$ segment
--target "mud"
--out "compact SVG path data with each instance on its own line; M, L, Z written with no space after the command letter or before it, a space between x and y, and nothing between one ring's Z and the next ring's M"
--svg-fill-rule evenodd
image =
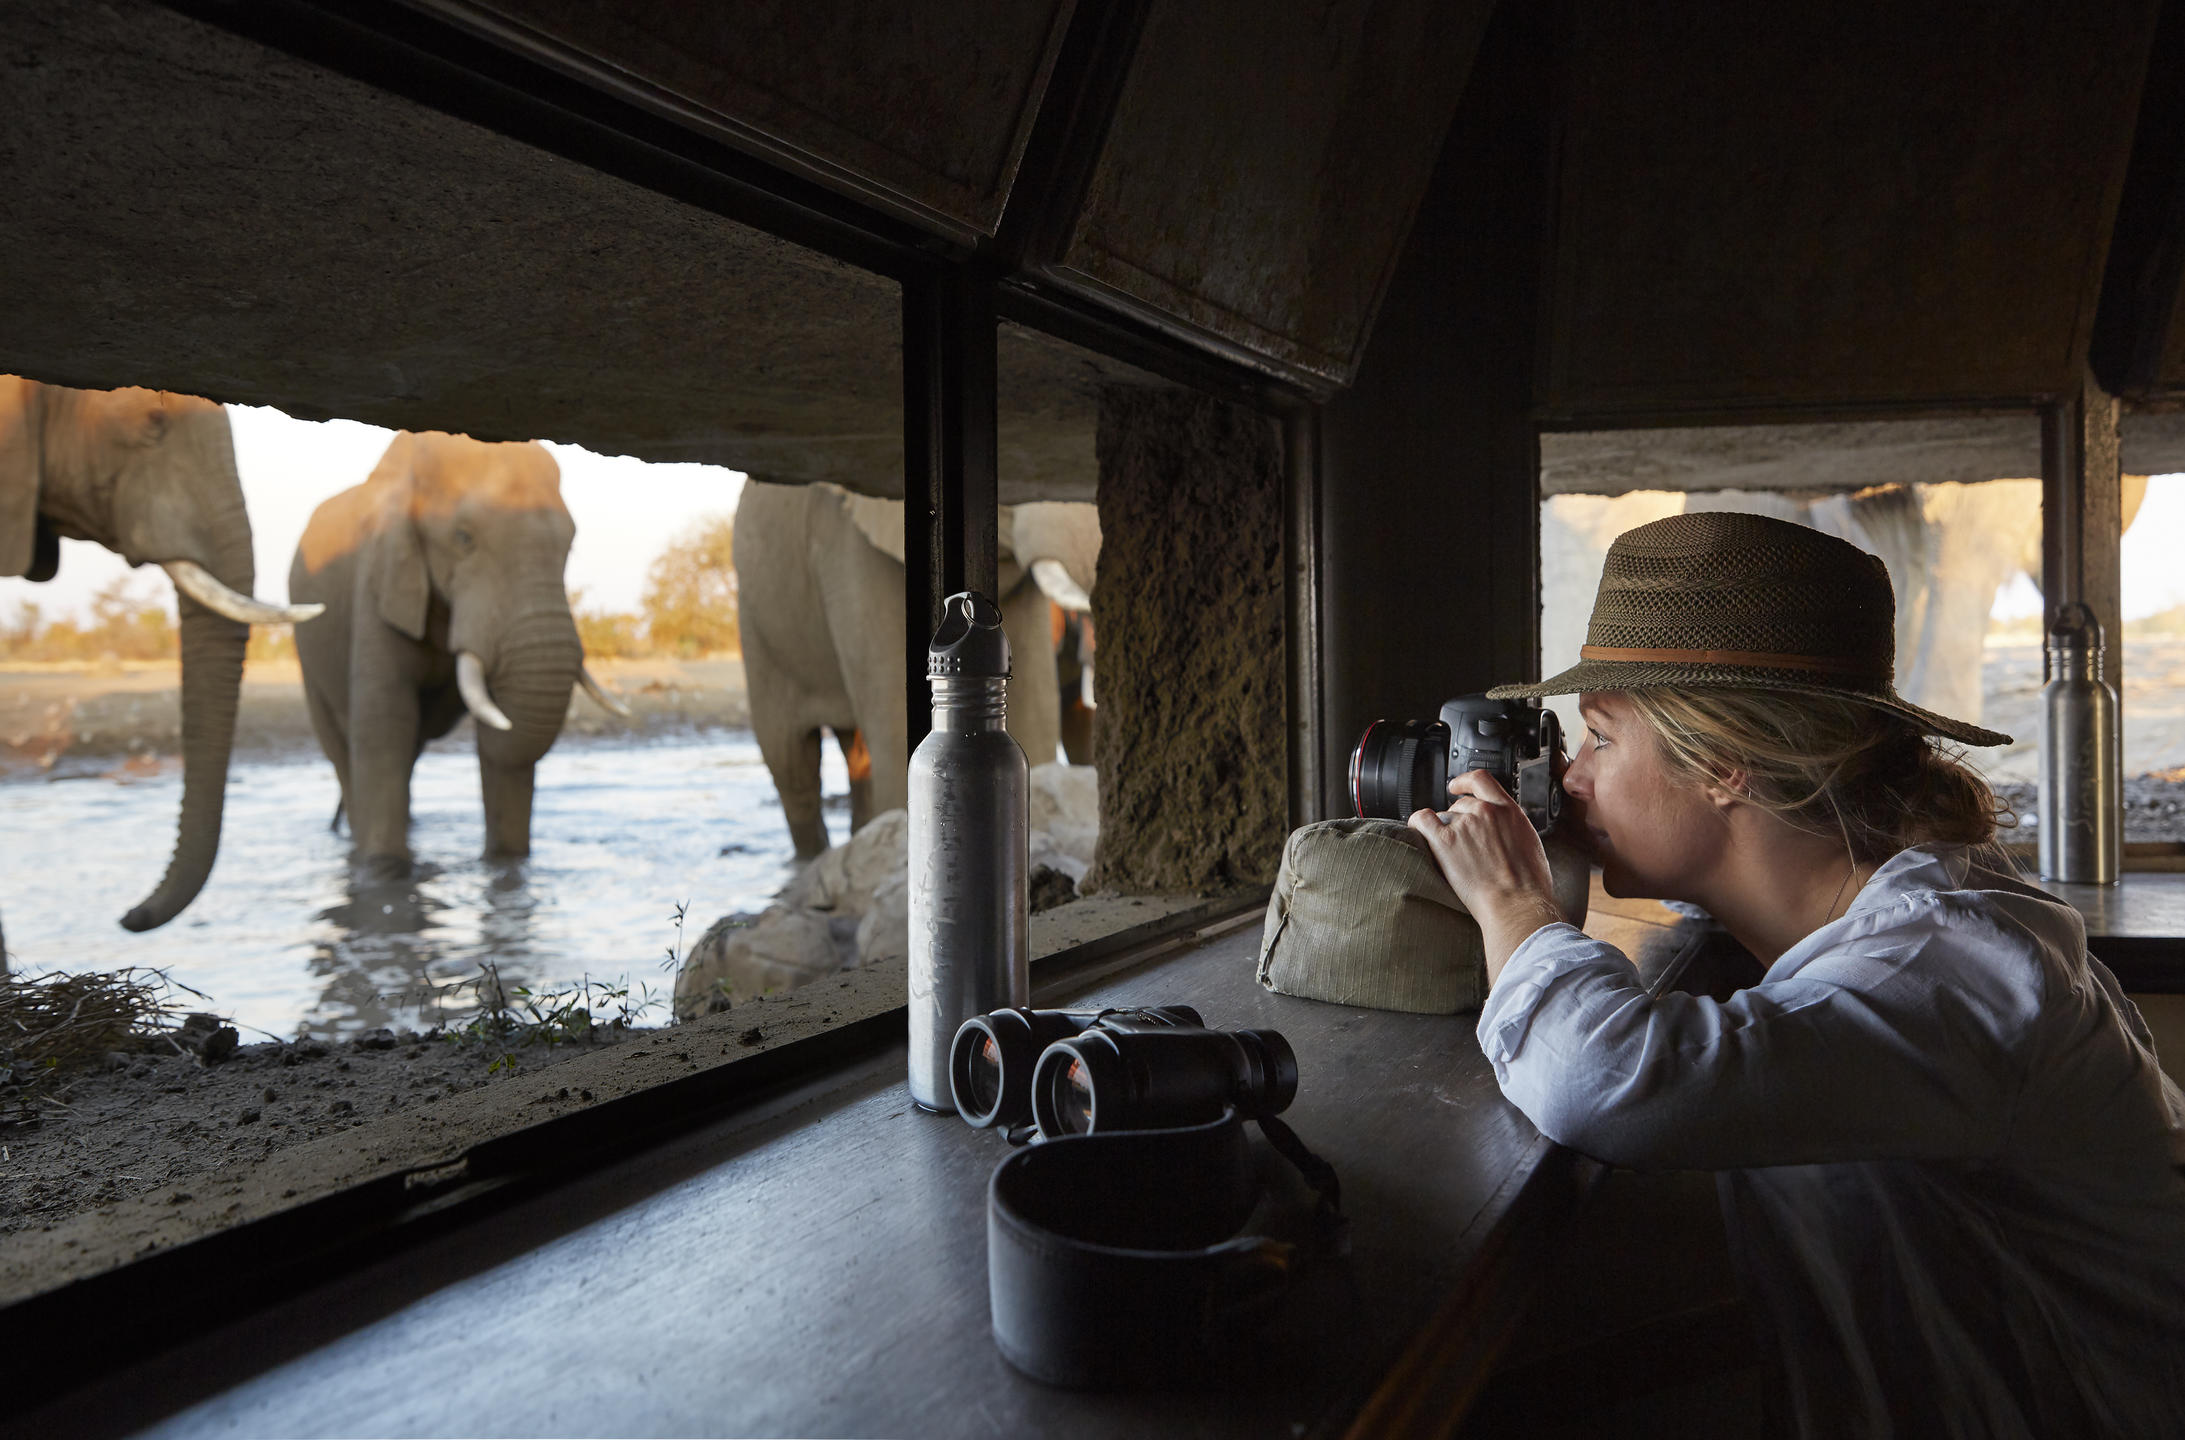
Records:
M1272 881L1287 827L1280 439L1271 419L1203 397L1117 387L1103 392L1098 440L1102 548L1093 603L1100 643L1098 764L1101 831L1097 864L1081 888L1167 894Z
M60 1220L191 1178L259 1161L294 1146L399 1113L420 1114L467 1092L500 1085L648 1033L599 1026L590 1042L507 1044L442 1033L376 1031L349 1042L310 1041L245 1045L214 1066L163 1038L135 1052L112 1052L103 1065L77 1073L64 1083L37 1123L0 1126L0 1234L50 1228Z

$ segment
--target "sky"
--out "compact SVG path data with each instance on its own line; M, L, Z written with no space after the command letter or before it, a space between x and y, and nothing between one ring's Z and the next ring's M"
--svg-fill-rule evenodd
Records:
M648 565L667 543L704 515L733 512L745 476L721 467L687 463L651 464L625 456L603 456L569 444L547 443L561 468L561 492L577 527L565 576L569 587L583 589L586 609L636 610ZM237 460L253 531L259 597L285 602L291 558L312 511L324 499L365 479L395 432L352 421L303 422L272 408L229 406ZM0 578L0 624L13 618L23 600L38 604L45 619L88 618L90 597L128 568L116 555L93 543L64 541L59 575L47 584ZM144 567L135 585L172 605L172 585L152 567Z

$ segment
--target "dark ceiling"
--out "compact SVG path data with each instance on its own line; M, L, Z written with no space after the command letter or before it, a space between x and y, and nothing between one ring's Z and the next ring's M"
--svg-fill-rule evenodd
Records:
M1492 0L1338 0L1318 5L1162 0L1103 6L974 0L600 7L563 0L235 0L19 1L0 11L0 153L8 170L0 368L83 385L141 383L389 424L571 440L597 449L901 492L899 299L896 282L696 203L466 117L499 80L452 54L460 43L639 114L693 146L713 146L897 228L896 251L983 264L1004 282L1258 371L1294 400L1320 399L1351 378L1477 52ZM1698 0L1635 0L1559 11L1543 271L1535 409L1555 429L2020 413L2070 391L2093 358L2143 408L2185 401L2185 19L2154 0L1932 0L1917 6L1861 0L1730 10ZM1093 394L1101 383L1159 384L1144 372L1011 326L999 341L1004 499L1090 496ZM448 73L429 84L266 35L306 14L398 28ZM1455 270L1489 261L1453 252L1416 258ZM1460 143L1525 148L1500 134Z

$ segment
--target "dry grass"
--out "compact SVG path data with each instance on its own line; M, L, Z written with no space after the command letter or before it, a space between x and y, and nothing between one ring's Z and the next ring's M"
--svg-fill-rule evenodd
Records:
M179 1031L184 1010L177 993L205 998L156 969L129 967L112 972L54 973L31 977L0 976L0 1126L36 1121L40 1105L56 1103L71 1072L102 1061L110 1052L134 1050Z

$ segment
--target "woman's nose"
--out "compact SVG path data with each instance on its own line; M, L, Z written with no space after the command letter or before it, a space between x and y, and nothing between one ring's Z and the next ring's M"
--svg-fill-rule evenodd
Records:
M1585 738L1581 736L1563 774L1563 783L1565 790L1583 800L1591 796L1590 749Z

